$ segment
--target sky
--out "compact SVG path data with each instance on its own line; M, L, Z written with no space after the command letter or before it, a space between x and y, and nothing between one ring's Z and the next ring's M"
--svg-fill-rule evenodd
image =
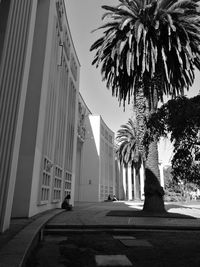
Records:
M102 80L100 68L96 69L96 67L91 65L95 53L89 51L91 45L96 41L99 36L100 32L91 33L91 31L97 28L103 24L101 18L105 11L100 7L103 5L114 5L118 4L118 0L65 0L66 4L66 10L71 33L74 45L81 65L80 76L80 92L85 102L92 113L95 114L101 115L104 121L110 129L116 133L122 124L126 124L132 113L132 104L126 106L125 113L122 105L120 108L117 98L113 97L110 90L107 89L105 84ZM189 98L197 95L200 89L200 72L196 72L196 78L193 86L186 94ZM165 154L166 150L173 150L166 140L162 145L161 154Z
M79 89L82 96L88 107L93 114L101 115L104 121L111 130L115 132L119 129L121 125L127 123L131 115L131 105L127 105L124 113L123 106L119 107L119 104L117 98L113 97L110 90L107 89L105 84L102 80L100 68L96 69L96 67L91 65L95 53L89 51L90 47L99 36L98 32L91 33L91 31L99 27L102 23L101 18L104 12L104 10L100 7L105 4L110 5L119 1L114 0L66 0L66 9L71 33L75 48L81 65L80 76L80 85Z

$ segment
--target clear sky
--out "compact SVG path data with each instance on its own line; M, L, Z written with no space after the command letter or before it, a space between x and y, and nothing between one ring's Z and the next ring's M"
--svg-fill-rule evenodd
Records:
M89 51L90 47L98 37L99 32L92 33L90 32L102 24L101 18L104 12L101 6L106 4L109 5L119 2L115 0L66 0L66 9L71 33L77 54L81 65L80 82L80 92L89 109L90 109L93 114L101 115L108 127L115 132L119 129L121 125L127 123L131 115L131 105L127 106L125 112L123 110L123 106L119 107L118 99L112 96L111 91L107 89L105 85L102 81L100 69L91 65L94 55L95 54Z
M123 110L123 106L119 107L118 99L111 96L111 91L106 88L105 83L102 82L100 69L96 69L91 63L93 59L94 54L89 51L90 47L98 37L99 35L98 31L94 33L90 32L103 24L101 18L105 11L100 7L103 5L114 5L118 4L118 0L65 0L68 20L74 44L81 65L80 82L80 92L89 109L90 109L92 113L101 115L108 127L115 132L119 129L121 125L127 123L129 118L131 117L132 109L131 104L126 106L125 113ZM190 97L197 95L200 89L200 73L196 71L196 78L193 86L187 94ZM169 150L168 144L164 143L163 146L163 151Z

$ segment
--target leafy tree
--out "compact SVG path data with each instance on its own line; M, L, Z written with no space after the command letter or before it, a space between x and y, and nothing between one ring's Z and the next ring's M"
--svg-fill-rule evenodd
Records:
M118 97L119 102L124 104L132 98L134 99L134 108L136 112L137 130L137 137L141 153L145 155L143 141L146 130L146 120L150 114L156 111L158 102L163 100L163 95L168 95L175 96L183 93L184 89L188 89L192 84L194 80L194 67L200 68L200 12L196 10L198 6L195 0L182 0L178 1L170 0L119 0L120 4L114 7L105 5L101 7L107 11L101 19L109 18L110 20L98 29L103 29L103 35L91 46L91 50L97 50L93 62L97 67L101 64L101 72L104 80L106 80L107 87L111 89L114 96ZM157 193L161 191L159 183L155 183L151 186L153 175L159 181L157 141L153 139L149 146L149 152L147 158L143 157L146 166L145 193L145 197L144 210L155 210L157 204L157 210L164 211L164 205L162 194ZM148 177L147 173L152 175Z
M200 140L199 136L200 122L200 95L189 99L185 97L180 97L176 99L168 101L168 102L156 111L150 118L147 125L149 130L146 139L147 140L154 137L156 134L158 138L161 136L166 136L169 132L171 135L171 142L173 142L174 148L174 155L172 161L172 174L173 178L176 182L181 181L185 184L191 182L200 185L200 163L199 159L200 151Z
M199 153L199 149L200 148L195 145L199 142L198 141L196 136L189 136L189 132L185 131L185 136L184 136L179 140L175 140L174 143L174 155L172 161L172 173L174 180L180 181L180 180L184 182L185 184L188 182L193 182L200 185L200 164L195 162L195 153Z
M170 186L172 180L172 176L171 173L172 169L170 165L169 166L165 166L165 168L163 170L164 180L165 188Z
M165 201L182 201L183 199L183 195L182 188L178 182L179 181L174 180L172 174L172 167L170 166L166 167L168 168L164 168L163 173L164 171L165 190Z
M132 170L135 169L136 177L135 181L136 181L137 192L134 192L136 198L139 198L139 183L140 178L139 176L139 172L142 162L142 158L143 156L139 150L138 146L136 129L135 124L132 119L129 119L127 124L123 125L120 126L122 127L118 130L116 139L118 146L117 150L116 151L117 156L121 164L125 167L129 165L131 166Z

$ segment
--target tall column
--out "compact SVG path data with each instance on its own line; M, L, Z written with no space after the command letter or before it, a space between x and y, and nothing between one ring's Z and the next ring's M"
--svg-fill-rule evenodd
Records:
M122 164L122 170L123 184L124 198L125 199L127 199L127 182L126 175L127 177L126 169Z
M131 166L128 166L128 180L127 178L128 182L128 200L132 200L133 199L132 188L132 170Z
M74 205L74 201L75 185L75 176L76 162L76 158L77 142L77 131L76 131L78 123L78 95L79 91L78 90L78 86L77 86L75 94L75 107L74 111L75 113L74 132L73 145L73 149L72 166L72 180L71 197L71 204Z
M140 171L140 187L141 197L140 195L142 201L143 199L144 201L144 181L145 177L144 172L144 168L143 164L141 164Z
M123 179L123 167L118 160L116 160L117 168L118 175L118 179L119 187L118 186L119 190L118 188L119 192L119 200L123 200L124 198L124 194Z
M75 186L74 197L74 201L80 201L80 190L81 192L80 188L81 184L82 167L82 163L83 149L83 145L84 145L82 141L82 140L77 139L79 140L77 140L77 144L76 161L76 169Z
M134 167L132 171L133 179L133 187L134 195L133 196L134 200L135 200L137 193L136 179L136 171Z
M6 2L10 4L8 8L4 32L4 36L0 47L1 51L0 66L0 232L2 232L9 227L12 205L14 190L16 176L17 162L19 151L20 134L22 119L19 115L20 109L26 93L27 79L24 74L26 72L28 65L27 61L28 59L27 54L29 49L28 47L29 41L33 32L30 32L31 20L33 20L33 24L34 26L35 6L37 5L37 1L29 0L22 0L18 1L14 0L5 1L5 0L1 2L0 9L4 8L4 3Z
M164 178L163 167L163 163L161 163L159 164L160 176L160 183L163 188L164 188Z
M36 180L33 175L35 168L35 155L38 155L37 159L39 159L40 154L38 153L39 149L36 148L37 142L37 137L41 134L38 125L40 115L41 93L42 83L43 81L45 53L47 47L46 44L46 38L48 25L50 0L38 1L36 13L34 35L31 56L30 71L29 69L26 95L23 118L23 123L19 153L15 188L12 212L12 217L27 217L32 216L32 210L31 200L33 195L32 192L33 184ZM43 108L45 108L44 101L43 103ZM23 185L23 192L21 189Z

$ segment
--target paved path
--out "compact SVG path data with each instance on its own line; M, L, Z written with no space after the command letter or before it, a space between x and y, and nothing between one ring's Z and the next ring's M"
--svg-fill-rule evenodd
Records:
M24 220L20 220L20 223L15 222L11 229L6 232L0 236L0 245L1 243L0 252L0 267L22 267L24 262L29 254L35 243L39 237L41 229L48 221L50 219L54 216L60 213L63 210L57 209L38 215L30 219ZM18 231L19 227L21 229Z
M69 266L78 267L92 267L111 266L118 267L122 266L145 267L200 267L200 231L194 231L136 231L135 232L117 233L103 232L105 231L88 233L83 231L79 233L67 233L63 235L45 235L43 240L37 250L32 255L32 256L27 263L26 267L59 267L65 267Z
M114 216L107 216L107 213L111 211L120 211L142 210L142 203L130 202L114 202L92 203L80 203L76 202L72 211L67 211L57 210L51 211L45 214L38 215L34 220L31 219L23 222L23 228L19 231L13 231L13 234L9 231L3 235L0 235L0 244L4 244L0 248L0 267L15 267L22 266L27 253L36 237L41 229L47 222L49 226L55 226L57 225L70 228L75 226L80 228L93 226L96 227L105 227L109 226L114 228L123 227L130 229L132 228L153 229L159 228L165 231L172 229L179 229L193 231L193 235L195 238L195 232L200 233L200 206L199 202L190 205L176 203L172 204L166 204L168 211L189 216L189 218L176 218L150 217L134 217L130 216L126 217ZM200 244L195 241L199 252L200 250ZM5 235L10 236L5 244ZM184 236L184 243L189 239ZM112 237L108 237L109 240L114 238ZM187 243L187 245L191 247L191 244ZM199 265L195 265L200 267L200 262L198 261ZM18 227L17 223L14 227ZM164 238L167 239L167 234Z
M63 267L67 266L80 267L92 267L111 266L118 267L123 266L144 267L148 266L159 267L200 267L200 221L199 217L200 213L200 205L195 205L193 208L188 205L166 204L167 212L174 212L176 217L181 214L189 217L170 218L156 217L132 217L106 216L109 211L122 211L130 213L131 210L142 209L142 203L124 202L106 202L104 203L76 203L73 211L61 213L49 221L47 230L43 240L35 253L33 253L26 267L41 267L39 266L52 267L56 266ZM54 233L54 227L57 228Z
M121 202L86 203L75 203L75 206L72 211L62 213L58 215L49 222L50 225L78 225L89 225L99 225L104 226L111 225L115 226L144 227L151 227L155 228L159 227L168 228L172 227L177 228L183 228L200 229L200 204L192 205L192 206L184 204L168 204L166 202L166 207L170 213L180 214L189 216L186 218L166 218L158 217L130 217L110 216L106 216L108 212L113 211L122 211L141 210L143 204L134 202Z

